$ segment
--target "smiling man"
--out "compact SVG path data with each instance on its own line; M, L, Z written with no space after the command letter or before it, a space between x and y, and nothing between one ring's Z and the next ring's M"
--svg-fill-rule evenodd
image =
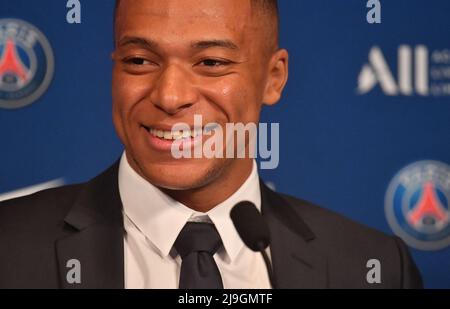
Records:
M271 288L263 257L246 247L235 229L230 217L232 207L243 200L253 202L269 225L271 244L269 250L276 288L421 288L420 275L402 241L362 226L310 203L273 192L259 180L256 164L252 158L173 158L173 143L180 142L183 149L206 143L206 127L195 127L195 117L200 116L208 123L221 127L235 123L246 125L258 123L262 106L277 104L288 78L288 51L278 48L278 3L272 0L122 0L116 3L113 84L113 119L117 134L126 148L122 158L105 172L87 183L49 190L0 204L0 287L81 288ZM249 153L251 136L240 145L233 145L234 152L243 145ZM230 147L231 136L223 136L224 148ZM379 261L375 270L368 268L368 262ZM180 122L187 125L183 130L174 129Z
M171 141L164 141L149 132L153 129L161 132L161 136L168 134L176 123L183 122L193 127L194 115L201 115L205 123L216 123L223 127L228 123L257 123L262 105L276 104L287 79L288 54L286 50L278 49L276 1L145 1L137 0L132 3L128 1L117 1L115 30L116 50L113 56L115 62L113 80L114 121L119 137L126 146L128 162L137 173L151 183L163 189L167 194L191 208L203 212L210 210L236 192L252 172L253 162L250 158L238 160L215 159L175 160L169 150Z

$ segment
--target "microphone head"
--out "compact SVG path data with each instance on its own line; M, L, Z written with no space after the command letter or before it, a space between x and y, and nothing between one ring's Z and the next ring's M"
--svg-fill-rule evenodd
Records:
M230 216L239 235L248 248L256 252L260 252L266 249L270 243L269 229L264 219L254 204L248 201L243 201L234 206L230 213Z

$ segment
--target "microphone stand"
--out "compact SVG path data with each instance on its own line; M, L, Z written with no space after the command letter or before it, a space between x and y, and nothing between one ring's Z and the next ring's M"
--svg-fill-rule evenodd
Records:
M265 249L266 248L264 248L260 250L261 255L262 254L267 270L271 287L273 289L275 289L275 283L274 278L273 271L269 257Z

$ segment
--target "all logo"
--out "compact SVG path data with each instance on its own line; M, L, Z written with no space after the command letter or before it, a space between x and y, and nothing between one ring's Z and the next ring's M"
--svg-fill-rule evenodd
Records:
M412 247L422 250L437 250L450 246L450 166L440 162L432 161L420 161L406 167L399 172L393 179L388 188L385 199L385 211L388 223L394 232Z
M397 51L397 70L395 70L392 59L387 59L380 47L376 46L372 47L369 53L368 62L363 66L358 78L358 94L363 95L369 93L379 86L384 94L390 96L410 96L414 95L425 96L450 96L450 49L429 51L426 45L408 46L410 45L400 45Z
M48 88L53 77L54 69L54 57L52 49L46 37L34 26L24 21L16 19L0 19L0 108L13 109L20 108L31 104L37 100Z

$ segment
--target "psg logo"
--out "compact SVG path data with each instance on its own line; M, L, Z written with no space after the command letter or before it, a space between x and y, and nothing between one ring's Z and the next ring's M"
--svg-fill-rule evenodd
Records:
M393 231L412 247L422 250L438 250L450 246L450 166L440 162L432 161L420 161L406 167L399 172L391 182L387 191L385 201L385 210L388 222Z
M39 98L47 89L53 77L54 69L54 58L52 49L46 37L36 28L30 24L24 21L15 19L0 19L0 108L13 109L20 108L31 104Z

